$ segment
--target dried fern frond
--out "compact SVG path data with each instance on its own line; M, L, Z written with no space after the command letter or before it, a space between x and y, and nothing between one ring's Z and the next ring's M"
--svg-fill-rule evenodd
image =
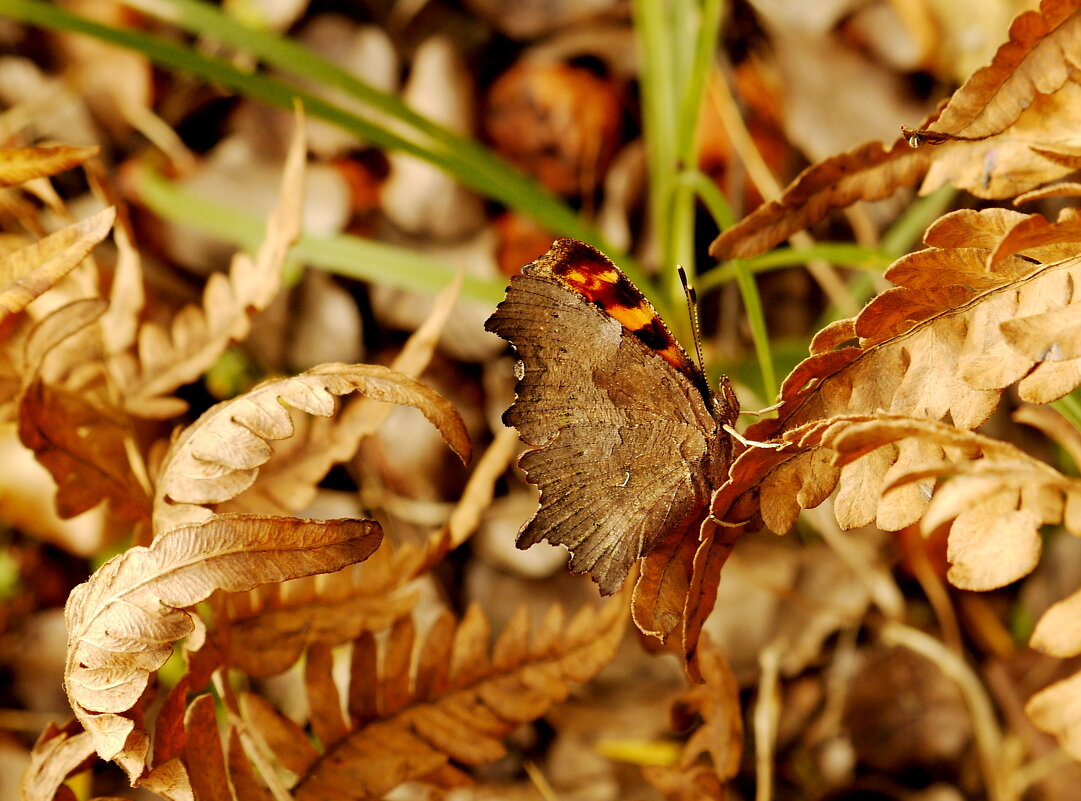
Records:
M82 221L63 228L39 241L0 258L0 321L26 307L29 302L42 294L83 261L93 248L105 238L111 229L115 218L115 209L111 207L102 210Z
M418 649L414 643L414 624L410 617L396 622L381 649L369 633L354 642L346 718L342 717L339 691L331 675L329 652L324 645L311 650L305 673L314 731L319 734L324 751L313 753L306 735L263 704L249 705L248 730L262 734L276 756L289 755L290 766L302 775L291 791L296 799L377 799L405 781L418 780L444 787L459 785L468 779L455 765L481 765L498 759L506 753L500 739L518 724L537 718L568 695L570 683L589 680L613 657L626 624L626 605L617 598L597 609L585 607L565 626L561 607L551 608L530 638L528 615L520 609L489 651L489 624L478 606L471 607L459 624L448 613L436 621Z
M285 404L312 415L329 416L335 411L335 397L356 391L373 400L415 406L434 424L457 455L467 462L470 457L470 444L462 420L452 405L430 388L415 379L378 365L324 364L291 378L264 382L246 394L210 408L174 441L162 464L154 502L154 525L156 531L205 519L211 513L205 506L234 498L256 482L260 467L273 455L267 441L291 437L295 429Z
M122 393L125 410L132 415L154 418L169 417L184 411L186 404L169 394L179 387L196 379L210 367L231 342L242 340L249 333L251 316L268 305L280 290L282 269L288 250L300 234L306 144L303 115L297 112L295 130L284 167L280 199L267 220L266 237L254 259L240 252L235 256L227 276L220 273L212 274L205 285L202 306L188 305L178 312L167 327L151 321L138 328L137 354L118 352L110 362L110 369Z
M978 71L957 90L941 110L888 146L878 142L867 143L808 167L790 185L779 200L764 205L716 238L709 251L715 259L747 258L767 250L797 232L823 219L830 211L863 200L879 200L921 181L920 194L927 194L947 183L984 198L1004 198L1032 190L1077 169L1063 155L1076 151L1081 84L1076 42L1081 33L1081 16L1077 0L1044 0L1039 10L1023 13L1013 21L1008 41L999 48L990 65Z
M73 708L101 758L119 762L134 783L145 771L150 738L128 714L146 691L151 674L171 656L174 642L200 629L191 608L217 590L240 591L262 584L333 570L367 558L378 545L382 533L374 521L350 520L317 521L236 515L214 517L205 523L164 532L149 548L135 547L105 563L88 581L73 589L65 609L69 641L64 684Z
M930 248L899 259L886 274L895 281L912 283L877 296L856 319L834 325L812 343L812 355L796 368L781 387L779 417L750 426L748 437L777 440L784 446L774 455L746 451L733 466L731 478L713 512L734 518L729 509L753 482L760 482L762 515L771 529L784 532L793 524L799 506L816 505L838 485L835 515L844 529L874 522L884 530L898 530L918 520L928 500L914 486L880 499L880 490L891 475L923 457L915 440L902 441L895 456L882 451L839 469L813 448L799 445L819 423L843 416L872 414L879 410L936 420L949 415L957 428L968 429L980 424L996 406L1003 389L1016 382L1024 399L1045 403L1081 385L1081 364L1058 343L1067 321L1081 307L1074 298L1081 273L1081 256L1042 264L1040 259L1081 251L1081 228L1070 213L1053 225L1016 212L990 211L947 214L925 236ZM859 342L829 350L851 337Z

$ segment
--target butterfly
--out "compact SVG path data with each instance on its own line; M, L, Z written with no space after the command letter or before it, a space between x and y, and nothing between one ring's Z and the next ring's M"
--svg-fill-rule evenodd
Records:
M725 430L738 416L738 403L726 378L715 393L699 366L689 358L642 292L604 255L586 243L559 238L547 252L512 278L505 297L484 327L510 342L518 353L516 400L502 417L529 447L518 461L528 480L540 489L540 508L518 533L517 546L523 550L542 540L565 546L571 553L570 570L590 573L604 595L614 593L623 585L632 565L664 541L696 531L708 513L711 495L726 479L733 456L733 437Z

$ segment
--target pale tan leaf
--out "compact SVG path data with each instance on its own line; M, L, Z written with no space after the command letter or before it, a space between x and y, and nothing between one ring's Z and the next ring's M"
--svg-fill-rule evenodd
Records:
M165 798L169 801L199 801L192 787L192 782L187 770L180 758L174 758L165 763L156 766L145 776L137 782L136 786L143 790L152 792Z
M254 259L242 253L235 256L228 275L212 274L205 287L202 306L189 305L178 311L168 329L152 322L139 329L137 357L118 357L113 369L121 377L125 408L132 414L151 417L175 413L175 399L163 398L180 386L196 379L212 364L231 342L242 340L249 333L251 315L267 306L280 289L282 267L289 249L300 233L304 169L306 155L303 117L298 112L296 126L284 169L280 200L267 220L266 237Z
M368 557L377 546L381 535L375 522L354 520L306 521L288 518L245 516L218 516L204 523L163 533L149 548L136 547L104 564L89 580L72 591L65 610L70 640L64 681L73 708L103 758L121 761L133 781L141 774L146 751L145 734L135 729L133 721L122 716L140 699L150 675L172 655L172 643L194 631L197 622L190 607L206 599L214 590L238 591L299 576L335 570ZM134 753L128 735L135 737L139 751Z
M1067 679L1057 682L1035 694L1026 704L1025 711L1034 724L1057 738L1061 747L1075 759L1081 760L1081 673L1076 673Z
M0 260L0 320L24 308L31 301L43 293L79 264L108 234L115 218L115 208L109 207L80 222L60 230L31 245L3 256Z
M500 739L520 723L543 715L551 706L567 696L570 681L586 681L613 657L626 623L626 604L615 598L600 611L584 608L561 634L558 628L560 616L548 616L528 647L524 645L525 616L516 616L498 645L499 664L487 657L487 622L477 610L471 610L455 633L452 622L435 625L417 658L416 670L398 670L413 636L410 625L393 629L385 651L402 655L391 659L392 670L406 674L390 676L385 661L376 688L351 688L350 710L358 722L348 735L322 757L292 791L298 801L380 798L405 780L433 781L440 787L463 780L459 771L448 771L450 761L474 766L499 759L506 753ZM375 662L374 640L367 638L355 645L352 684L371 684ZM357 646L363 642L366 656L357 659Z
M56 145L18 148L0 148L0 187L9 187L24 183L35 178L48 177L70 169L94 157L101 151L98 146L85 146Z
M1036 649L1060 658L1070 658L1081 654L1081 592L1075 592L1068 597L1054 604L1039 619L1030 640L1030 646Z
M87 298L69 303L51 313L33 327L26 338L23 350L23 369L25 376L24 381L27 386L33 382L42 368L46 355L66 339L94 322L107 310L108 304L100 298Z
M248 489L258 478L259 468L270 458L271 450L266 441L289 438L295 430L285 404L312 415L329 416L335 411L335 397L356 391L373 400L414 406L425 414L464 462L469 460L470 442L460 417L451 404L421 382L381 366L325 364L291 378L265 382L244 395L212 407L174 441L162 464L154 504L155 529L198 520L210 513L201 505L223 502Z
M1006 342L1031 360L1053 362L1081 358L1081 302L1074 302L1066 306L1038 314L1004 321L1001 326Z
M1031 511L1016 509L1016 499L1000 491L984 498L978 491L968 496L969 504L956 517L950 530L947 557L951 564L947 577L953 585L967 590L989 590L1004 586L1031 572L1038 561L1042 548L1042 542L1039 535L1040 518Z
M126 226L122 221L114 230L114 240L118 251L109 292L109 307L100 323L100 333L105 353L112 357L124 352L135 343L139 328L139 316L145 304L145 292L140 254L132 243ZM110 370L114 365L110 362Z

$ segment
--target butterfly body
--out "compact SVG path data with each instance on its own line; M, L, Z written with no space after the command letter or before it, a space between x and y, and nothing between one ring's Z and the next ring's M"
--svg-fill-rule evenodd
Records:
M506 297L484 326L513 344L520 358L516 401L503 416L530 447L518 462L529 480L541 489L540 509L518 534L517 547L525 548L543 539L566 546L572 553L571 570L590 572L606 595L620 589L633 562L654 550L661 541L696 530L706 515L711 494L725 480L732 457L732 438L722 429L733 422L738 408L726 381L716 394L639 290L611 261L588 245L562 238L544 255L512 279Z

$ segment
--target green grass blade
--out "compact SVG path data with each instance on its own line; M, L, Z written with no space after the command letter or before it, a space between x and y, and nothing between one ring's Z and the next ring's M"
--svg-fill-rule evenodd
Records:
M290 258L350 278L433 293L437 292L455 277L456 267L406 249L349 235L319 236L304 234L290 252ZM167 220L188 225L247 250L254 250L264 239L265 221L260 217L229 205L215 202L181 187L149 169L144 169L137 174L136 192L150 210ZM504 296L503 279L486 280L466 276L460 296L494 306Z

